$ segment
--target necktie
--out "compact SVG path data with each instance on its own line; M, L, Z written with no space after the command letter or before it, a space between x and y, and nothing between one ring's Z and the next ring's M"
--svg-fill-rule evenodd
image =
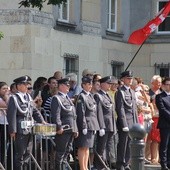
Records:
M28 100L27 95L24 95L24 98L27 102Z
M66 99L70 102L70 97L69 99L68 95L66 95Z
M107 98L111 101L111 99L108 93L106 93Z

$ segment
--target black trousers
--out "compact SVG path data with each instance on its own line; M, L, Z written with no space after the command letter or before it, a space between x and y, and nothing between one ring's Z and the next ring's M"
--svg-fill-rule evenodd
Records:
M112 132L106 131L104 136L100 137L102 136L99 136L99 133L97 133L97 137L96 142L97 142L96 147L96 151L99 156L104 160L102 161L106 161L106 158L102 157L104 156L104 152L106 148L106 143L107 144L109 145L109 143L110 145L113 138L114 133ZM101 169L105 168L105 167L97 155L95 153L94 158L94 167L97 169ZM109 148L112 146L107 146Z
M67 162L68 155L70 154L73 149L72 145L73 143L74 138L74 134L72 133L64 133L60 135L57 134L55 139L56 143L56 168L57 170L61 170L62 168L62 164L63 162Z
M32 153L33 141L33 135L31 134L24 135L20 134L17 134L16 137L14 144L15 150L15 155L14 166L16 170L22 170L22 167L24 163L28 163L30 158L30 153Z
M5 156L5 144L6 146L6 150L8 146L7 145L8 141L9 143L9 137L7 133L8 131L8 125L6 125L6 135L5 132L5 125L1 124L0 125L0 140L1 138L0 143L0 161L3 165L4 163L6 154ZM6 142L5 139L5 134L6 136Z
M124 132L120 130L119 132L118 130L118 138L117 153L117 161L116 163L118 168L122 166L127 166L129 164L130 160L130 144L131 138L130 140L129 134L128 132Z
M170 166L170 128L168 129L163 129L165 128L161 129L160 130L160 136L161 140L159 149L160 161L161 166L164 167L168 165Z

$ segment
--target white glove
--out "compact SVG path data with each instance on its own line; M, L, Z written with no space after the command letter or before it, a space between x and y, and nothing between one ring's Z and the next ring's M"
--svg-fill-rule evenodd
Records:
M121 131L125 132L129 132L129 128L127 127L125 127L121 129L123 130Z
M87 135L87 129L83 129L82 132L84 135Z
M105 135L105 130L104 129L100 129L99 132L99 136L101 136L101 137Z

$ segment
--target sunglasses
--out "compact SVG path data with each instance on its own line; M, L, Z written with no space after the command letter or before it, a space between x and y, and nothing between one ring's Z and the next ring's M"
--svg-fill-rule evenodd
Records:
M33 89L33 87L29 87L26 89L31 90Z

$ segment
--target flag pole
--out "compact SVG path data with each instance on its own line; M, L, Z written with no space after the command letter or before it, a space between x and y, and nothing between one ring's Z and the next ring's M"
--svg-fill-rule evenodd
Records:
M140 45L140 46L138 50L137 50L135 54L129 63L125 70L126 71L129 67L135 58L138 53L142 47L146 40Z

